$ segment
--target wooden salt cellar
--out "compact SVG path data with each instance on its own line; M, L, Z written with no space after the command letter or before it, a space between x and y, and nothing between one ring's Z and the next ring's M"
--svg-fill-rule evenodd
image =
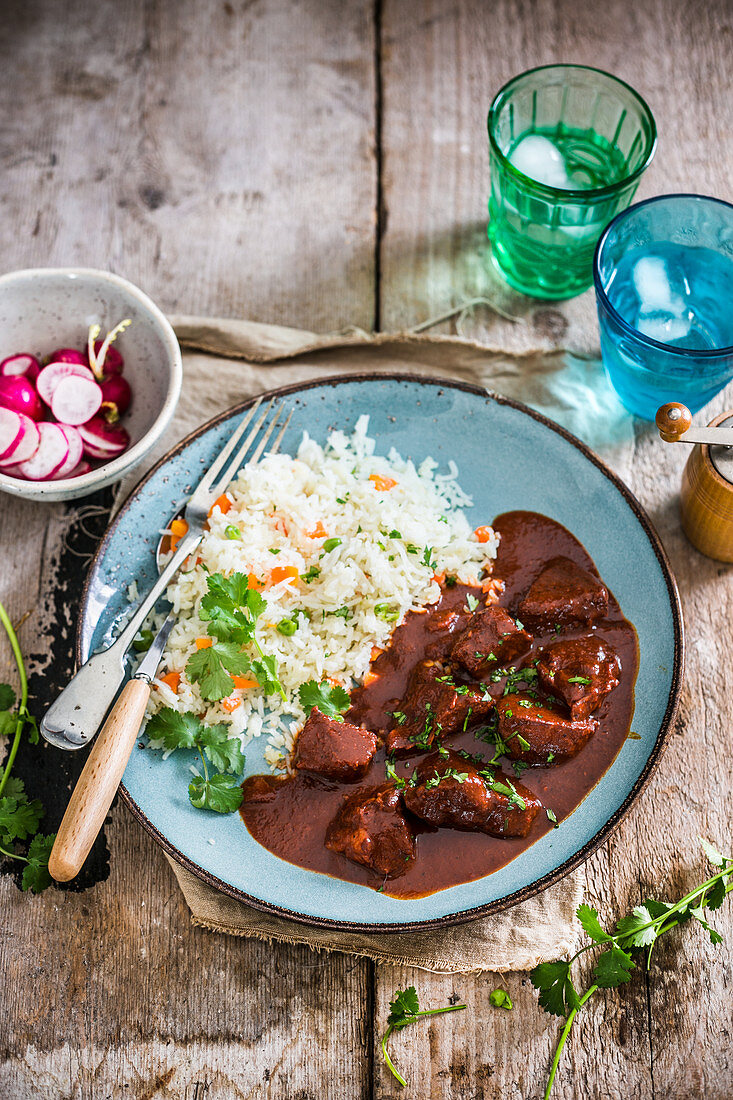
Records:
M694 444L682 474L680 498L681 521L684 532L695 547L708 557L725 562L733 562L733 448L712 444ZM672 404L664 407L657 412L656 422L662 438L669 442L677 442L691 426L691 415L685 407ZM733 429L733 412L727 411L713 419L708 426Z

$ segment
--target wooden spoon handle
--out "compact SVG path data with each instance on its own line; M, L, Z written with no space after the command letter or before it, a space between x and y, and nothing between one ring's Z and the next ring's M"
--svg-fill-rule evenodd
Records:
M78 874L102 826L120 782L142 722L150 692L149 682L142 679L131 679L124 687L96 740L73 792L56 837L49 860L49 874L58 882L68 881Z

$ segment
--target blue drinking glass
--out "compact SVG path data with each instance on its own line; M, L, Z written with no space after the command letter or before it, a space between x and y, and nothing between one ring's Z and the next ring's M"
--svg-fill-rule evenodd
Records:
M612 221L601 236L595 252L593 269L603 362L612 385L626 408L643 419L653 420L658 406L672 400L682 401L694 414L733 378L733 205L714 198L689 194L674 194L655 197L631 206Z

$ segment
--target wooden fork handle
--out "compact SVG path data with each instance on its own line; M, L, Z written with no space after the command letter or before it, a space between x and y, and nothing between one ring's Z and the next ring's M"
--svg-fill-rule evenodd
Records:
M102 826L120 782L142 722L150 692L148 680L132 678L123 688L92 748L72 794L54 843L49 860L49 873L56 881L63 882L74 878L81 869Z

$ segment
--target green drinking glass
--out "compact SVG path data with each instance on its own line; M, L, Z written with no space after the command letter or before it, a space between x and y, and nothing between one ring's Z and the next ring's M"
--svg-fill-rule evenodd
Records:
M546 299L562 299L577 295L591 286L594 248L605 226L632 201L642 174L653 158L656 145L656 126L648 105L628 84L600 70L576 65L550 65L527 71L507 83L493 100L488 117L491 181L488 234L494 262L507 282L525 294Z

